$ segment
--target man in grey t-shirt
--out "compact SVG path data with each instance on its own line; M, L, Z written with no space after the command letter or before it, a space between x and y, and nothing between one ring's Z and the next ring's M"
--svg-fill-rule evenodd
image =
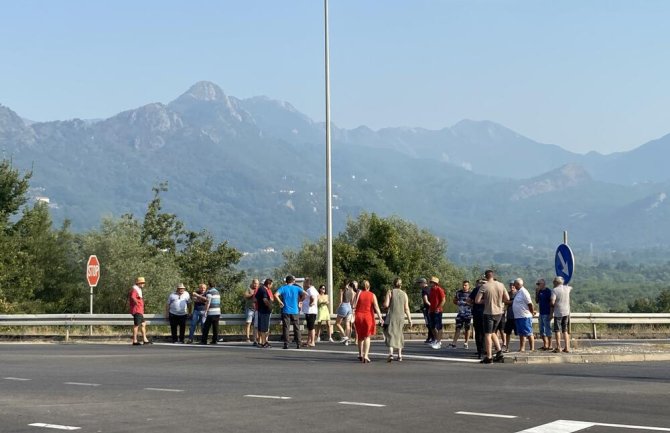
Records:
M553 281L553 286L551 298L551 304L554 320L553 330L555 335L556 347L553 352L558 353L562 351L567 353L570 352L570 295L572 287L564 284L564 279L560 276L556 276ZM561 350L561 336L565 341L565 348Z

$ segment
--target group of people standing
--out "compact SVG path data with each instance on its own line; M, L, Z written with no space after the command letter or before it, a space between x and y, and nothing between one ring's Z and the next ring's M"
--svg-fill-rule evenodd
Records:
M197 325L201 327L200 344L207 344L210 329L212 333L211 344L217 344L218 340L221 298L219 291L211 281L209 285L201 284L191 295L187 292L184 284L178 284L175 289L168 297L165 306L165 316L168 320L170 325L172 342L178 344L193 343ZM146 322L144 316L144 301L143 290L146 284L145 277L137 277L135 283L129 292L128 299L130 313L133 317L133 324L132 345L137 346L144 344L151 344L146 332ZM185 339L186 323L190 319L188 342ZM142 336L142 342L138 341L140 332Z
M458 308L453 339L449 346L455 348L460 332L464 332L464 348L468 348L469 332L473 326L478 358L482 363L503 362L505 354L508 350L512 333L519 336L519 351L524 353L527 340L531 351L535 351L535 345L532 320L537 314L530 293L524 286L524 282L520 277L509 282L509 291L496 279L493 270L486 270L484 278L477 280L474 290L470 290L470 282L466 280L453 297L453 302ZM553 289L546 288L544 279L537 280L536 286L535 301L539 307L539 329L543 344L541 350L550 350L556 353L563 352L570 352L570 294L572 287L565 285L562 277L558 276L553 281ZM428 333L427 343L435 349L441 349L442 329L442 311L446 300L446 296L436 277L431 277L429 287L428 282L424 277L416 282L422 290L423 310ZM556 346L552 348L552 329L550 325L552 316L554 320L553 332L555 336Z
M302 287L296 283L296 278L289 274L285 279L285 283L273 293L272 289L273 281L267 278L261 287L255 279L244 293L246 304L245 310L247 342L250 342L253 335L253 344L262 348L272 347L267 339L273 306L277 304L281 310L282 334L283 348L287 349L292 342L298 349L302 347L313 347L320 339L322 326L326 326L329 341L333 342L333 330L330 319L329 301L325 285L321 285L318 290L313 286L310 278L304 278ZM358 350L358 360L363 363L369 363L370 338L377 333L377 324L383 327L386 342L389 349L388 361L402 361L402 349L404 345L403 327L405 318L411 323L407 294L402 289L402 282L398 277L393 283L393 288L386 293L382 306L387 312L383 316L377 296L370 290L370 284L366 279L360 284L356 281L351 281L340 290L340 302L336 312L336 324L344 344L348 345L351 339L352 323ZM307 332L306 342L302 342L300 319L301 311L304 315ZM293 339L289 340L289 330L293 327Z
M519 351L523 352L528 340L530 351L536 350L532 321L537 314L530 294L521 278L510 281L508 290L496 279L493 270L488 270L471 291L469 280L463 281L462 286L454 295L452 301L457 307L454 336L448 346L454 349L462 331L464 339L464 348L468 348L470 331L473 327L478 359L483 363L502 362L509 345L512 332L519 337ZM244 293L246 332L247 341L261 348L271 347L268 339L271 315L275 304L281 309L282 336L283 348L287 349L292 342L297 348L314 346L320 340L322 325L327 328L329 342L334 342L328 295L324 284L315 289L310 278L304 278L302 288L292 275L287 275L283 285L273 292L273 279L267 278L262 283L255 278ZM385 292L381 304L371 290L369 281L351 281L340 289L335 325L344 344L349 345L354 330L359 362L369 363L370 338L377 333L377 325L382 326L384 338L388 351L387 362L402 361L405 319L412 326L408 297L402 287L402 279L395 278L391 289ZM209 344L217 344L221 311L221 296L214 283L202 284L190 295L182 283L168 297L164 312L169 321L173 343L193 343L197 326L202 328L199 344L208 344L210 329L213 335ZM553 289L547 288L544 279L536 281L535 301L539 308L539 329L543 344L541 349L556 352L570 352L570 295L572 287L565 285L562 277L558 276L553 279ZM448 297L438 278L434 276L429 279L421 278L416 281L421 291L422 309L428 332L426 342L434 349L442 348L444 306ZM143 293L145 278L138 277L129 293L130 312L133 317L132 345L152 344L146 334ZM307 340L302 342L300 313L304 314L307 331ZM185 339L186 322L190 319L188 340ZM293 339L289 341L289 330L293 327ZM555 348L552 344L552 329L554 334Z

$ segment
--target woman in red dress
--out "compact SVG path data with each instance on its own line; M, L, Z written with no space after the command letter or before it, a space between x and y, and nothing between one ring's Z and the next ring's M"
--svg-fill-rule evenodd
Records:
M362 284L362 290L359 291L354 301L355 322L354 323L358 339L359 360L364 363L369 363L370 336L376 334L376 324L374 315L376 314L381 324L382 316L376 296L370 290L370 283L365 279Z

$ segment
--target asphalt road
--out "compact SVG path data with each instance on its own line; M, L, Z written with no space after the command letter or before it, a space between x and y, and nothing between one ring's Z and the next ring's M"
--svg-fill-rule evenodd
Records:
M68 428L84 432L255 432L259 431L332 432L398 432L439 431L462 432L533 432L538 433L584 431L595 433L614 431L626 432L659 431L670 431L670 371L668 363L515 365L511 364L479 365L465 349L433 351L417 342L409 343L405 362L385 363L383 343L375 343L372 351L378 354L370 364L358 364L354 347L325 343L315 350L256 349L244 344L221 344L217 346L159 345L137 347L115 344L0 344L0 433L56 431Z

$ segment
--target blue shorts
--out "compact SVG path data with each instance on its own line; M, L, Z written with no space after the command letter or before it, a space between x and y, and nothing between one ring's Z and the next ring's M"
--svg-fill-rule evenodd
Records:
M552 335L551 322L551 316L549 315L540 315L539 318L539 325L540 335L544 337L551 337Z
M533 335L532 324L532 318L518 318L514 319L517 333L517 335L527 337Z
M443 330L443 325L442 321L443 317L443 313L441 312L432 312L430 313L431 321L432 326L433 324L433 329L439 330Z
M337 316L338 317L345 318L351 315L352 313L352 308L350 303L341 303L336 312Z

